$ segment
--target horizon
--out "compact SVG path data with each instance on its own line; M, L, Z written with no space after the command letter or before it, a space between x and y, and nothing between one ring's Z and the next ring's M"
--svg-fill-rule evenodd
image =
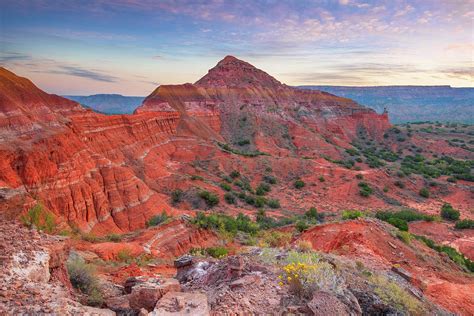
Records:
M132 0L69 2L65 3L59 0L21 0L2 3L2 10L0 64L19 75L28 78L45 91L61 95L119 94L130 96L148 95L159 85L195 82L226 55L233 55L265 71L282 82L292 86L334 86L357 87L402 86L450 86L454 88L474 88L472 54L474 50L472 19L474 14L469 1L451 1L447 3L433 3L429 1L376 1L370 0L300 1L296 4L291 1L185 1L136 1Z

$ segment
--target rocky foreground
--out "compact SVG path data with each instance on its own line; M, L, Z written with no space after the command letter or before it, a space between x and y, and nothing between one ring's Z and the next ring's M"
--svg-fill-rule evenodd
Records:
M474 278L448 258L430 249L419 241L404 242L396 237L396 228L373 219L365 219L317 226L293 238L290 244L280 247L238 247L238 253L218 259L195 253L189 247L177 252L171 267L149 263L116 266L113 259L101 261L92 248L85 250L82 243L69 238L48 235L7 221L0 222L0 234L3 238L0 286L1 290L0 304L1 312L7 314L116 315L224 315L229 313L286 315L291 314L324 315L330 314L347 315L387 314L444 315L456 314L469 315L474 309L474 301L471 294L474 289ZM96 284L101 296L99 301L95 301L74 288L78 279L72 263L97 266ZM299 265L313 268L315 288L304 282L300 288L287 277L297 277L306 273ZM166 226L154 228L166 231ZM89 307L86 303L101 307Z

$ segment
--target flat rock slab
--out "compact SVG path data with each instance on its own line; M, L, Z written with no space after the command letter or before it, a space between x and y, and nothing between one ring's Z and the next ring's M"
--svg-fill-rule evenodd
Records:
M172 292L168 292L159 300L153 312L150 313L149 316L175 316L179 315L200 316L206 316L210 315L208 303L206 295L201 293Z

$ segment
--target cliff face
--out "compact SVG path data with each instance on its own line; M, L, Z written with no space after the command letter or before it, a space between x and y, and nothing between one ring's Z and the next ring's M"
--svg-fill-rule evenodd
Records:
M0 197L7 203L14 196L27 196L25 209L35 200L41 201L52 211L65 221L74 223L84 230L92 230L99 234L112 231L123 232L143 227L147 219L156 213L178 211L170 206L167 197L172 189L183 185L182 179L196 170L196 165L216 161L212 166L217 170L224 168L229 162L220 152L214 142L231 143L246 141L245 150L259 150L275 156L327 155L337 159L341 153L336 146L347 147L356 134L362 131L379 138L389 125L387 116L378 114L350 100L319 91L303 91L286 86L264 72L229 55L195 84L159 86L132 115L102 115L83 108L77 103L42 91L25 78L21 78L4 69L0 69Z
M152 151L160 151L164 156L170 145L170 137L175 134L179 119L179 113L148 113L131 116L105 116L85 110L78 104L60 97L46 94L26 79L18 77L6 70L2 70L0 80L2 88L0 95L1 123L1 136L0 149L1 163L0 182L3 198L25 193L33 199L42 201L51 210L62 217L66 221L74 223L86 231L94 228L98 231L126 231L142 227L148 218L159 211L171 209L156 192L152 191L138 175L144 157Z

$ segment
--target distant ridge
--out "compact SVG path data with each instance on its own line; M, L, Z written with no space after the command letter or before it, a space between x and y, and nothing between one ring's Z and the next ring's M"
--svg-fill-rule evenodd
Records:
M84 96L72 96L68 95L64 97L77 102L98 112L108 114L131 114L143 101L145 97L137 96L125 96L118 94L94 94L96 95Z
M298 86L302 89L318 90L325 91L340 96L352 99L363 105L370 107L380 113L387 107L390 114L390 119L392 123L400 123L418 121L443 121L467 123L474 123L474 88L463 87L455 88L448 85L434 86L368 86L364 87L348 86L329 86L316 85L312 86Z

